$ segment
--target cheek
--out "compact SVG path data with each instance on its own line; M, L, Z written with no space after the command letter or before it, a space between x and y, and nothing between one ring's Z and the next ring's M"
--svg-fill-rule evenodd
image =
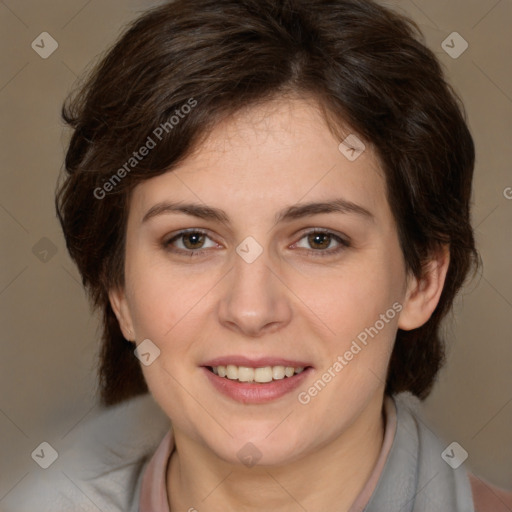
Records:
M154 337L156 341L164 342L168 337L172 338L179 323L183 320L190 323L190 318L197 314L201 307L202 302L215 283L215 276L210 272L204 270L198 271L193 269L189 266L172 265L159 254L157 258L141 251L140 253L133 253L131 259L127 258L126 271L126 286L130 293L130 309L136 330L144 337Z
M294 292L329 328L337 334L348 333L354 334L353 329L361 329L372 324L391 307L394 302L400 299L401 276L391 261L376 257L358 261L354 260L349 264L300 277L294 276Z
M354 257L345 265L330 269L296 280L294 290L307 306L303 311L311 320L311 326L316 324L317 333L323 341L326 359L327 368L336 361L340 355L343 359L341 372L345 377L332 387L359 386L368 381L375 383L380 379L384 380L390 355L394 345L401 300L400 290L403 277L400 265L392 255L384 256L380 250L366 252L358 258Z

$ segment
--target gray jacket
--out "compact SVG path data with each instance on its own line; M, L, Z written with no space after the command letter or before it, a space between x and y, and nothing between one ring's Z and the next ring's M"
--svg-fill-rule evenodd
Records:
M137 512L142 474L151 456L170 427L169 421L150 396L146 395L106 410L73 431L64 444L53 447L60 453L57 459L48 469L36 468L0 503L0 512ZM475 512L468 476L464 463L453 470L446 455L446 443L442 443L423 423L413 409L416 401L407 393L393 397L397 410L397 429L392 447L374 493L363 512Z

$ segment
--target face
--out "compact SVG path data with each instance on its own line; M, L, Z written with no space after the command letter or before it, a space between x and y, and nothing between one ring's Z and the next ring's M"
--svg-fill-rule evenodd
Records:
M343 434L383 390L387 367L398 327L411 328L424 322L430 314L424 306L422 319L414 307L413 280L407 279L396 226L386 199L384 176L371 144L355 160L339 149L340 142L332 135L313 102L297 99L277 101L248 110L215 127L207 141L177 169L141 183L132 192L127 228L124 289L110 292L112 303L126 337L131 328L138 343L151 339L148 360L154 358L155 345L160 352L151 364L142 366L151 393L171 420L176 433L195 442L224 461L241 464L240 449L251 441L262 455L262 463L281 464L309 454ZM242 380L253 378L269 382L238 382L216 374L230 363L229 374ZM283 377L281 366L297 368L296 375Z

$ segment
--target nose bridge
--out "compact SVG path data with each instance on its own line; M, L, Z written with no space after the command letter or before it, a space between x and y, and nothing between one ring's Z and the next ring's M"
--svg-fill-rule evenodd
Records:
M268 299L271 295L271 286L270 279L272 275L272 270L268 250L264 251L262 250L260 254L255 254L254 249L250 248L244 256L243 251L244 247L241 243L237 249L237 253L234 260L232 276L233 282L233 290L240 294L252 296L263 295ZM246 244L245 249L248 249Z
M269 252L258 243L251 236L237 246L233 261L233 267L220 304L219 314L221 323L255 337L260 333L269 329L273 329L288 322L290 317L290 309L287 298L285 288L280 281L274 274Z

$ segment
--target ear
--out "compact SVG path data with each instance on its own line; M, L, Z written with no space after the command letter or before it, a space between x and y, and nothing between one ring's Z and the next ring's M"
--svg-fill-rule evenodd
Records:
M445 244L434 254L428 263L423 277L419 279L414 276L409 276L406 295L398 323L399 328L405 330L411 330L420 327L426 323L431 316L437 305L443 289L450 259L449 245Z
M119 323L122 333L126 340L131 341L135 341L135 335L132 320L124 290L115 288L117 289L111 289L108 294L111 306Z

